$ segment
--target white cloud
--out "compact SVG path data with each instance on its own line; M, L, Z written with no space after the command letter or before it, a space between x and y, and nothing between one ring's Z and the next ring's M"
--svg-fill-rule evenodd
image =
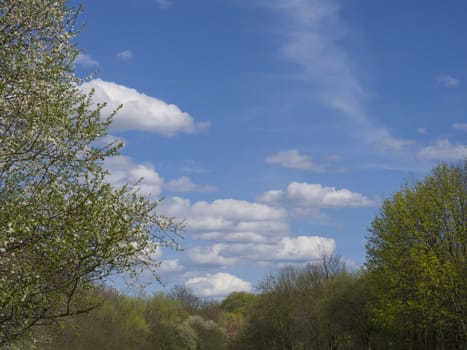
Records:
M197 238L221 241L243 241L247 242L256 241L264 241L287 235L289 231L288 225L285 221L286 211L279 208L274 208L263 204L231 199L222 199L216 200L210 203L202 201L191 204L189 200L177 197L174 197L165 199L160 205L159 210L168 216L175 217L184 221L187 231L192 231Z
M467 158L467 145L459 144L451 144L449 140L442 139L437 141L434 145L425 147L417 153L417 158L426 160L449 161L461 160L462 159Z
M285 237L275 242L268 244L233 244L228 246L225 250L225 254L236 256L239 260L260 263L276 264L291 263L304 263L314 261L318 259L325 253L331 253L335 251L335 240L317 236L299 236L297 237Z
M259 201L271 205L284 205L295 209L322 208L338 208L361 207L374 206L374 202L362 194L353 192L347 189L337 189L334 187L324 187L320 184L316 184L292 182L288 186L286 191L278 190L273 190L265 192L259 197Z
M372 125L369 120L366 129L359 130L358 134L366 143L371 144L373 148L378 149L382 151L394 153L399 153L403 151L408 147L417 143L413 140L407 139L402 139L393 137L387 129L383 127L379 127L371 126Z
M292 238L287 237L282 240L275 258L278 260L287 261L301 261L306 262L316 260L321 258L323 254L329 254L335 252L335 244L334 240L316 236L301 236Z
M393 137L388 135L388 136L383 137L381 140L381 145L385 148L393 152L400 152L402 151L409 146L415 144L415 140L406 140Z
M192 289L195 294L202 297L223 297L235 291L244 291L249 292L252 290L252 286L250 282L241 279L233 275L226 273L221 272L214 274L208 274L204 276L194 277L189 279L185 282L185 286Z
M451 126L456 130L467 131L467 123L455 123Z
M132 51L128 50L125 50L118 53L117 52L117 57L122 60L125 61L131 60L134 56Z
M303 155L298 152L298 150L287 150L268 156L265 160L266 163L273 164L277 164L283 167L297 169L314 171L317 172L321 172L325 170L324 167L313 163L311 156Z
M172 1L168 0L155 0L156 4L162 9L166 9L170 7L172 5Z
M316 236L300 236L296 237L283 237L270 242L261 242L217 244L201 248L194 248L187 252L191 260L189 264L197 266L224 267L239 263L248 264L256 264L278 266L285 263L301 264L318 260L325 254L329 254L335 252L335 242L333 239Z
M416 129L417 133L424 135L427 134L427 129L423 127L418 128Z
M160 265L158 268L158 272L161 274L165 274L173 272L179 272L184 270L184 266L182 265L178 259L169 259L167 260L162 260Z
M240 200L228 199L219 199L210 203L202 201L195 203L192 208L193 213L203 215L207 214L224 218L228 220L237 220L239 219L251 221L262 221L268 219L281 219L285 216L283 210L272 208L262 204L254 203Z
M333 162L337 162L341 160L341 157L337 154L332 154L327 157L328 161Z
M119 156L115 157L109 158L105 161L105 167L108 168L111 173L107 177L107 179L113 186L120 187L126 184L132 185L136 184L140 194L145 195L159 196L164 181L151 164L135 164L128 156Z
M115 130L136 130L149 131L169 136L179 133L195 133L208 127L208 123L196 123L188 113L182 111L176 105L167 103L154 97L146 95L128 87L111 82L107 82L100 79L95 79L81 85L81 89L86 92L95 91L94 102L106 102L108 106L104 108L103 114L108 115L122 104L123 106L114 118L111 128Z
M450 88L456 87L460 84L460 80L450 75L446 75L441 75L437 76L436 80L444 86Z
M197 266L212 267L223 267L228 266L234 264L237 260L233 257L225 257L220 254L224 249L226 245L219 244L215 244L207 247L197 247L191 248L187 250L188 257L190 258L192 263L196 264Z
M193 183L191 179L187 176L183 176L177 179L172 180L166 184L166 188L172 191L177 192L194 192L207 193L216 191L215 187L207 185L201 185Z
M187 161L184 163L186 163L184 167L182 168L183 172L187 173L188 174L202 174L207 173L207 170L197 165L196 164L194 161Z
M267 239L262 235L258 233L253 231L233 232L228 233L222 232L210 231L212 232L206 232L193 235L196 238L206 240L220 241L233 242L263 242ZM287 227L284 223L282 226L283 231L287 231Z
M80 52L76 58L75 61L75 63L84 67L89 68L96 67L99 65L98 61L94 59L90 56L84 53Z

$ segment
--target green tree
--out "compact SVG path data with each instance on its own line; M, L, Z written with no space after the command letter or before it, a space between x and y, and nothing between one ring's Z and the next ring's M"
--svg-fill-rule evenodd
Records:
M183 304L179 301L171 298L163 294L156 294L147 300L145 310L145 319L150 328L150 333L147 339L149 345L148 349L169 350L196 349L197 336L195 331L190 327L186 325L184 321L188 319L190 315L185 309Z
M252 307L256 299L256 295L245 292L232 292L220 303L219 307L222 312L223 323L225 328L225 335L227 343L234 343L239 336L240 332L246 326L246 318Z
M324 297L319 300L320 314L319 323L326 325L325 329L328 341L330 338L335 348L340 349L370 349L377 348L374 343L373 338L374 334L369 317L368 308L370 301L369 289L366 280L366 275L362 273L355 274L347 273L343 273L333 277L325 286Z
M145 349L146 341L149 335L149 327L145 320L144 315L146 304L144 299L117 294L116 290L106 289L97 289L94 298L99 301L99 307L87 313L78 315L44 327L35 327L34 332L34 337L43 340L38 349L57 350L65 349L70 350L87 350L100 349L104 350Z
M236 338L231 341L231 349L293 349L297 350L306 349L351 349L352 346L344 347L349 342L337 333L341 330L336 325L336 313L332 305L337 298L333 294L338 281L334 282L338 277L341 281L346 273L345 267L337 256L330 254L323 254L320 261L303 267L290 266L282 269L278 273L269 275L259 283L258 288L260 293L248 307L246 318L242 328L236 332ZM338 287L343 287L343 283Z
M186 287L182 285L174 285L168 293L168 297L173 300L178 301L188 313L193 314L197 312L200 308L202 303L200 299L195 295L191 289Z
M75 76L74 61L79 52L72 42L76 35L74 25L79 11L67 7L64 0L0 0L0 346L25 333L30 327L60 317L85 311L93 306L85 300L83 290L112 273L121 272L136 274L139 269L155 269L154 252L162 245L171 245L178 228L171 219L158 215L155 211L157 203L139 195L134 187L112 188L105 180L107 172L102 166L105 158L118 155L119 143L99 147L95 141L106 134L113 116L102 118L101 113L102 105L94 107L91 95L85 95L79 89L80 80Z
M457 166L439 165L422 181L417 182L412 186L406 185L383 203L381 211L371 225L367 248L368 259L367 264L376 300L372 309L373 318L381 329L386 331L394 347L399 349L410 348L436 349L441 348L462 348L467 343L467 332L465 315L467 315L467 270L466 253L467 231L467 161Z
M226 297L226 298L221 301L220 307L223 311L231 313L238 313L245 314L251 306L255 299L255 295L247 292L233 292Z

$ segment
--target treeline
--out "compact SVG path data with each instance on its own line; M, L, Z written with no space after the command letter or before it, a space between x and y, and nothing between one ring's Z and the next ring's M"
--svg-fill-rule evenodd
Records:
M320 262L302 267L290 266L266 277L257 285L257 293L234 292L221 301L201 300L185 287L177 286L167 293L159 293L149 297L132 297L111 289L100 289L94 297L99 307L87 314L35 329L32 339L19 344L18 348L61 350L125 349L158 350L248 350L269 349L273 350L338 349L466 349L465 338L460 330L447 325L445 329L436 329L438 336L424 332L416 336L408 329L391 328L377 320L374 313L377 299L369 273L365 271L349 272L338 257L328 256ZM417 321L414 314L412 319L403 322ZM443 310L439 310L441 319Z
M258 293L234 292L221 301L203 300L195 296L190 289L180 286L175 287L167 293L159 293L149 297L128 296L113 289L98 289L93 297L98 307L91 312L41 327L37 327L30 339L18 344L18 348L29 348L57 350L128 349L192 350L249 349L332 349L387 348L389 338L371 324L368 309L370 298L364 273L349 273L337 257L329 256L318 263L300 267L287 267L263 279L257 286ZM394 344L393 348L400 348L400 343Z
M467 349L467 267L466 254L467 232L467 162L456 166L441 165L435 168L424 180L411 185L406 185L383 203L381 210L370 226L367 247L367 262L359 272L349 272L340 258L334 255L323 255L320 261L303 267L290 266L268 276L258 283L256 294L240 292L233 293L220 302L199 300L188 288L178 286L166 294L157 294L151 297L130 297L108 289L98 290L94 297L101 307L88 314L78 316L50 327L36 328L33 338L41 349L201 349L251 350L256 349L283 350L336 349Z

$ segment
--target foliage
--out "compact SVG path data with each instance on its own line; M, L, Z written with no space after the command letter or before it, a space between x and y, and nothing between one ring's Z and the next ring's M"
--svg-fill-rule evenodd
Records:
M463 165L453 166L442 165L435 168L430 175L412 186L407 185L384 202L380 213L372 223L367 247L368 255L368 265L375 300L372 310L372 316L380 328L388 333L395 348L417 348L434 349L439 347L460 348L467 343L467 332L465 315L467 315L467 267L466 254L467 230L467 161Z
M160 293L147 298L131 297L107 289L100 291L99 295L101 303L101 307L87 314L77 316L72 320L68 320L55 327L45 327L41 329L42 334L36 330L35 337L48 338L39 349L55 350L53 349L88 350L97 349L182 350L190 349L197 350L221 349L224 342L224 329L214 321L205 319L198 315L189 315L180 302Z
M220 307L223 311L231 313L236 313L245 314L253 303L255 299L255 295L250 293L244 292L233 292L229 295L221 302Z
M78 87L81 81L75 77L73 62L79 52L72 42L76 34L74 24L78 11L66 7L65 0L0 0L0 346L25 333L30 327L60 317L87 311L94 306L82 291L93 283L115 272L137 273L138 269L155 268L154 253L160 246L173 244L173 235L178 229L171 219L157 215L154 210L157 204L138 195L133 187L113 188L105 181L104 159L117 155L120 144L112 144L101 147L97 146L96 140L105 135L112 119L101 117L102 105L93 108L92 95L84 95Z
M149 332L149 327L144 317L145 304L141 299L120 295L115 290L100 290L94 296L99 303L100 307L88 313L69 318L46 328L40 327L35 329L35 338L41 331L43 340L41 349L67 349L71 350L88 349L121 349L140 348L144 345L145 339Z
M194 313L200 309L201 305L201 300L195 295L191 289L181 285L176 285L172 287L168 294L169 298L180 302L184 309L189 313Z
M358 277L348 273L338 257L330 255L323 256L320 263L311 264L305 267L297 267L289 266L274 274L267 276L258 286L260 293L249 307L246 316L246 322L230 345L231 349L348 349L356 348L360 341L359 334L349 338L347 331L351 332L359 326L354 325L347 329L338 327L340 321L346 326L345 310L341 315L338 310L344 306L346 311L353 311L364 312L360 305L350 307L346 304L341 305L341 297L342 289L348 292Z

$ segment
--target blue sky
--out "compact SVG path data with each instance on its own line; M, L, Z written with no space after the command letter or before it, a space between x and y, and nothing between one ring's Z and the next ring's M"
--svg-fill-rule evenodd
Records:
M404 182L422 178L430 168L443 161L455 162L467 156L467 48L465 44L467 3L460 1L288 0L170 0L99 1L83 0L84 10L80 20L87 23L77 40L82 51L76 62L81 77L96 71L96 77L81 86L84 92L94 88L96 101L107 101L111 109L121 103L125 105L115 119L108 139L117 138L126 142L121 156L105 163L112 173L108 180L115 184L133 183L143 176L140 192L155 198L165 197L159 210L186 222L182 252L162 251L160 274L166 285L184 284L203 297L220 297L234 290L250 290L268 272L289 264L303 264L318 259L323 252L336 252L352 266L364 264L366 232L383 199L395 192Z

